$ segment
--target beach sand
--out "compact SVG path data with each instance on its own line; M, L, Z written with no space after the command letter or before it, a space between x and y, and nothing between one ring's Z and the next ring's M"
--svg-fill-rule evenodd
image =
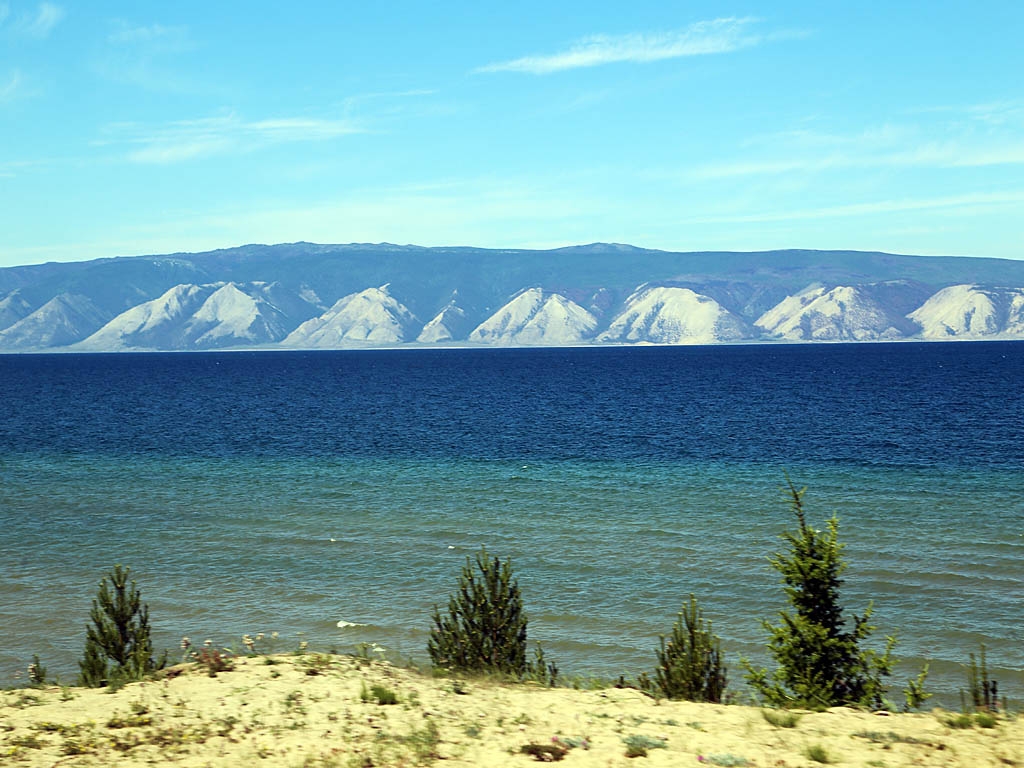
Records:
M435 677L362 657L311 655L237 657L234 669L212 677L193 663L170 668L162 679L128 685L118 690L49 687L0 691L0 764L15 766L134 766L172 764L183 766L530 766L538 762L521 747L569 748L560 763L565 766L819 766L823 759L840 766L1024 766L1024 717L999 717L993 727L951 727L952 713L886 714L840 709L801 715L793 728L771 725L758 707L657 701L631 689L579 690ZM397 704L378 704L374 685L396 694ZM647 747L647 756L627 757L628 742Z

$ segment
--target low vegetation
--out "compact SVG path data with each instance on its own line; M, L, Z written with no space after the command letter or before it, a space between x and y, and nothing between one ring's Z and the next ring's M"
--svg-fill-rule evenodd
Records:
M638 734L634 734L623 738L623 742L626 746L625 757L646 757L651 749L662 749L667 748L667 743L665 739Z
M775 727L782 728L797 728L802 715L792 712L767 709L762 709L761 712L764 720Z
M657 651L657 666L653 683L642 686L665 698L701 702L719 703L723 701L727 683L726 671L719 638L712 634L710 622L706 622L693 594L688 603L679 614L670 638L660 637L660 647Z

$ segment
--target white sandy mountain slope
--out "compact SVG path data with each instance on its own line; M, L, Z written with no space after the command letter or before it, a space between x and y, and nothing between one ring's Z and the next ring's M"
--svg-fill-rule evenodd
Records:
M919 308L907 316L921 325L921 336L930 339L964 338L979 338L998 335L1013 336L1024 336L1024 289L988 289L973 285L960 284L944 288L933 295Z
M609 328L596 339L601 342L672 344L704 344L735 341L750 337L744 321L724 308L714 299L682 287L657 287L641 287L627 301L623 310L614 318Z
M1008 335L1024 337L1024 290L1016 290L1010 298L1010 302L1007 321L1004 331Z
M156 299L138 305L120 314L76 347L91 350L158 349L202 349L275 342L285 336L287 319L263 294L267 287L262 283L240 286L234 283L216 283L204 285L183 284L174 287Z
M211 294L185 325L184 334L190 345L199 348L228 346L243 343L265 343L279 341L287 335L287 320L281 311L261 295L247 293L234 283L227 283Z
M15 290L0 299L0 330L4 330L28 315L33 311L32 306L21 294L20 290Z
M182 284L173 287L157 298L138 305L120 314L78 345L80 349L117 351L124 349L177 348L180 328L202 305L205 300L219 286L213 285L204 286L189 284Z
M27 349L55 347L73 344L91 333L103 323L106 318L93 302L81 295L63 293L56 296L37 309L0 332L0 349Z
M452 300L433 318L425 325L417 337L416 342L435 343L464 339L469 328L469 322L465 311Z
M366 343L398 343L407 341L418 323L414 315L403 305L389 294L388 285L377 288L371 288L343 297L324 313L303 323L284 339L282 345L303 348L333 348L362 345Z
M557 293L547 293L536 287L522 291L471 332L469 341L515 345L561 345L578 343L591 337L597 326L597 319L586 309Z
M780 339L826 341L859 341L902 338L904 334L899 327L906 321L891 315L861 288L849 286L838 286L830 289L820 286L811 286L798 294L790 296L760 316L754 324L770 335Z

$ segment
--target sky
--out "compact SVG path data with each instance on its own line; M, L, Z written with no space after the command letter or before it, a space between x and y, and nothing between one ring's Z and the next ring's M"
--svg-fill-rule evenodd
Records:
M872 2L646 2L248 2L54 1L0 0L0 266L132 255L203 251L249 243L378 242L536 249L602 241L670 250L852 249L1024 259L1024 2Z

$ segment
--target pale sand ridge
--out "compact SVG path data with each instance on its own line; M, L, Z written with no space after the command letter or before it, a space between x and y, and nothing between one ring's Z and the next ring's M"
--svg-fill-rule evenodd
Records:
M946 724L950 713L883 715L844 709L804 714L793 729L770 725L758 708L654 700L633 689L579 690L431 677L382 662L347 656L238 657L233 670L210 677L195 664L173 668L165 679L129 685L113 694L103 689L23 689L0 692L0 765L21 766L252 766L531 766L536 759L519 752L524 744L587 743L570 749L560 764L570 767L743 765L773 768L822 765L807 755L810 747L821 746L832 765L890 768L901 766L1024 766L1024 718L999 718L994 728L953 728ZM649 749L647 757L627 758L625 739L635 735L666 746ZM371 689L377 684L397 694L398 704L379 705Z

